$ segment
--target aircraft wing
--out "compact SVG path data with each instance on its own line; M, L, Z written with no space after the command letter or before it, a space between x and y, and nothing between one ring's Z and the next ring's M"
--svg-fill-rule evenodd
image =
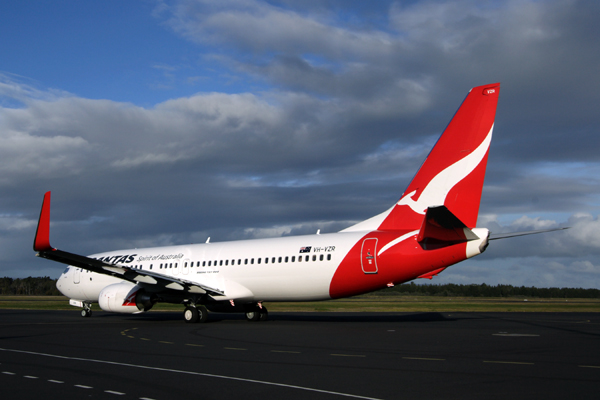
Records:
M167 289L191 292L192 293L216 295L224 295L223 291L196 282L164 275L159 273L110 263L56 249L51 246L49 240L50 214L50 198L51 192L45 194L41 211L33 247L39 257L74 266L97 273L114 276L132 282L137 282L152 285L158 285Z

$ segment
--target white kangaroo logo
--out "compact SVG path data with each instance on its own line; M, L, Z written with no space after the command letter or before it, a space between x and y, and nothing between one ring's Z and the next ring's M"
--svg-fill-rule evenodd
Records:
M415 212L419 214L425 214L427 208L436 205L443 205L446 197L451 189L458 183L471 173L481 162L490 146L492 136L493 124L488 134L481 144L475 150L465 157L440 172L430 181L422 192L417 200L412 198L416 192L416 190L406 195L400 199L397 205L407 205Z

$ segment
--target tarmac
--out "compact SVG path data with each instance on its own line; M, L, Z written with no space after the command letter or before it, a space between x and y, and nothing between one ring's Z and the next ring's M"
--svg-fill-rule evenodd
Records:
M156 400L179 399L423 399L597 399L600 387L600 313L271 313L267 322L247 322L241 314L212 314L205 324L185 324L179 312L151 312L139 315L130 315L95 312L91 318L82 318L77 309L70 311L40 311L0 310L0 385L3 399L152 399Z

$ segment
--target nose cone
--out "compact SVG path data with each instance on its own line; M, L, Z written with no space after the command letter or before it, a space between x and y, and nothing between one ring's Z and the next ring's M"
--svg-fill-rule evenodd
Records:
M57 280L56 284L56 288L65 296L71 298L75 298L77 294L78 290L73 283L72 267L67 267Z
M63 295L67 296L67 295L64 290L65 285L64 283L66 279L66 274L64 273L62 273L56 282L56 287Z

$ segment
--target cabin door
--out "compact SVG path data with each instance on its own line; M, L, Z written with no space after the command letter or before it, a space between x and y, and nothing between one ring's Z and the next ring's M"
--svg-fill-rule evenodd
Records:
M378 272L376 256L377 238L368 238L363 241L361 252L361 261L362 269L365 274L375 274Z

